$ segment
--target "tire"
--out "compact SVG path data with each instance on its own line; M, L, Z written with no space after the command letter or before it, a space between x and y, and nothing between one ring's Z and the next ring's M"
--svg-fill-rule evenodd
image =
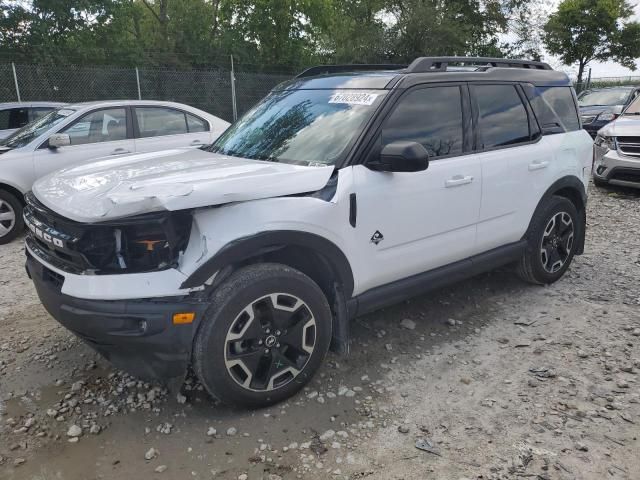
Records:
M20 201L12 194L5 190L0 190L0 245L6 244L14 240L24 229L24 223L22 213L23 207Z
M594 176L593 178L593 182L595 186L601 188L605 188L608 186L608 182L604 181L599 179Z
M518 263L517 274L525 281L539 285L552 284L562 277L570 265L575 253L577 242L577 236L581 230L577 211L575 205L565 197L552 196L537 209L532 219L530 229L527 235L528 247Z
M211 395L227 404L253 408L265 407L279 402L293 395L309 381L322 363L331 342L332 316L327 299L316 283L303 273L282 264L264 263L245 267L235 272L213 292L211 305L198 329L194 343L193 362L195 373Z

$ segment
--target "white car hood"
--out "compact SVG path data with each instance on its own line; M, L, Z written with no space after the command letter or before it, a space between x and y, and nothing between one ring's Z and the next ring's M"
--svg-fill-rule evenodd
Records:
M96 222L121 218L127 216L162 210L177 210L218 205L233 202L304 193L319 190L325 186L334 170L333 166L312 167L231 157L198 150L171 150L105 159L65 169L41 178L33 185L33 192L39 201L62 216L81 222Z
M614 136L640 136L640 116L632 115L625 115L627 116L622 116L611 122L598 131L598 134L611 137Z

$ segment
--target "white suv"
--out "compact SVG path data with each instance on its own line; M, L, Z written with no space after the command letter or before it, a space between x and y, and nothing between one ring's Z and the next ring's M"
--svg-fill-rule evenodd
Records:
M281 401L300 389L313 375L331 344L340 353L349 350L349 320L363 313L500 265L515 263L522 278L541 285L557 281L584 247L586 193L592 158L592 141L580 125L574 92L567 77L544 64L525 61L452 57L416 59L409 67L394 70L392 66L315 67L277 88L236 123L207 150L136 155L79 166L46 177L35 184L24 216L31 233L26 239L27 268L44 305L55 318L116 365L139 376L166 379L183 378L190 364L208 391L225 402L255 407Z

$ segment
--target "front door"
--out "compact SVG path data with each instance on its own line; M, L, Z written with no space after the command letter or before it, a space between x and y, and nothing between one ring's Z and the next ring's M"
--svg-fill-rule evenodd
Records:
M476 252L476 227L481 196L481 167L476 157L467 154L469 143L464 136L469 134L467 108L463 109L463 102L469 102L463 85L418 87L404 94L382 125L373 155L386 145L395 141L413 141L421 143L429 152L430 162L428 169L420 172L402 173L379 172L367 169L366 164L354 167L355 188L357 199L357 244L361 247L356 254L362 274L356 293L467 258Z
M51 172L79 163L87 163L97 158L134 153L134 141L129 133L131 129L127 127L127 109L123 107L114 107L91 111L62 129L59 133L69 134L71 145L52 149L45 146L34 151L34 166L37 178L41 177Z

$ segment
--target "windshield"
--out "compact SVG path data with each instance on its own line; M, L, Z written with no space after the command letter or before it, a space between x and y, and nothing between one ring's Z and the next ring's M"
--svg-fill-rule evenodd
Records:
M607 106L624 105L630 95L631 91L627 89L608 89L604 90L589 91L579 96L578 101L580 106Z
M246 114L223 134L208 150L227 155L246 158L304 165L332 165L342 160L385 95L386 91L340 90L287 90L272 93Z
M5 139L0 142L0 146L12 148L19 148L25 146L63 120L75 112L75 110L64 108L53 111L42 117L24 126Z
M640 115L640 96L638 96L625 110L623 113L625 115Z

